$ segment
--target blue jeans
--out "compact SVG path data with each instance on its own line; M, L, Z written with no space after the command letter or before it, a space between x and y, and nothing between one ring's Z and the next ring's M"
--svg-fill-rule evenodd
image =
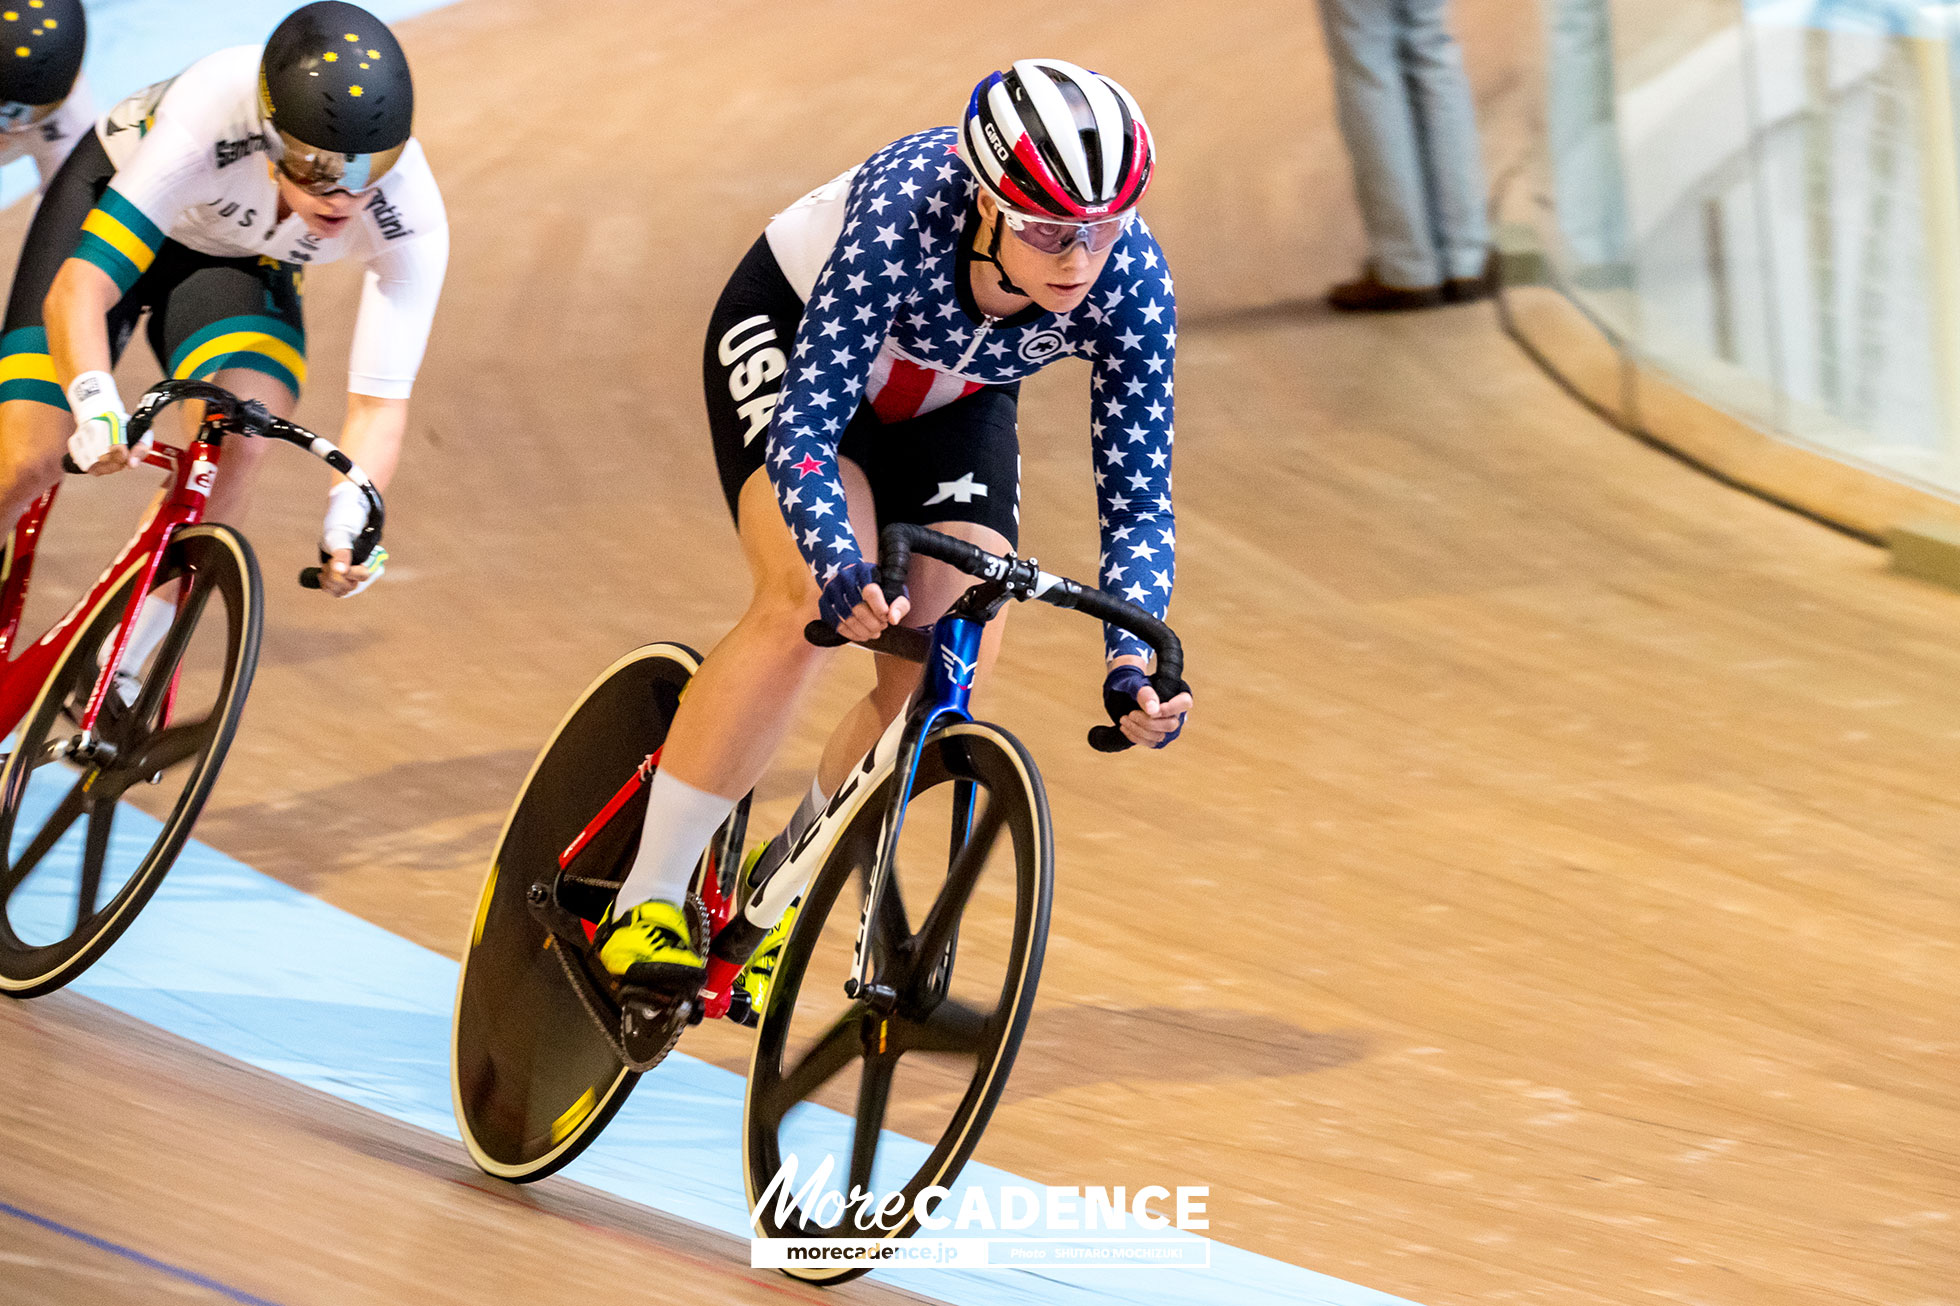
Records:
M1580 267L1624 264L1631 258L1625 194L1617 132L1614 57L1608 0L1551 0L1547 5L1547 132L1557 219L1569 249Z
M1482 167L1471 94L1459 47L1445 24L1446 0L1320 0L1320 10L1334 72L1339 124L1350 156L1373 268L1379 280L1398 287L1429 287L1447 278L1471 278L1483 275L1490 245Z

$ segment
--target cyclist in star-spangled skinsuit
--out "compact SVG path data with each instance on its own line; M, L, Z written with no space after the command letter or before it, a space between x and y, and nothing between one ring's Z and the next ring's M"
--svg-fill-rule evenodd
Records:
M1058 315L1035 306L1003 321L971 312L964 287L961 228L978 185L957 158L957 128L945 127L907 136L875 155L850 177L841 231L810 296L769 434L768 472L806 560L825 585L863 556L844 520L844 490L836 469L838 436L863 391L876 379L873 407L893 383L875 364L906 363L961 383L959 389L933 382L949 401L983 385L1016 382L1061 357L1077 355L1091 360L1091 430L1103 545L1101 585L1162 617L1175 575L1170 466L1176 315L1172 276L1157 243L1141 219L1131 222L1081 307ZM1141 640L1111 628L1109 655L1145 652Z
M690 993L705 972L682 904L701 851L737 801L763 774L824 654L804 641L803 626L817 614L847 638L867 642L892 623L930 624L973 582L943 564L915 557L903 595L882 595L865 549L887 522L917 523L1001 555L1016 548L1019 528L1018 381L1061 357L1091 362L1091 441L1102 523L1101 585L1162 616L1175 574L1170 472L1176 315L1172 280L1160 249L1134 211L1149 181L1155 150L1135 100L1109 79L1057 60L1024 60L976 87L961 126L908 135L778 215L738 267L710 319L703 375L719 471L756 587L748 610L693 677L665 738L634 863L595 942L602 965L631 984ZM810 792L782 835L747 857L735 892L743 913L713 941L718 957L750 963L738 980L756 1011L793 912L776 919L798 888L769 878L854 763L906 706L921 668L881 654L876 685L833 732ZM1191 703L1187 692L1161 703L1146 682L1147 650L1132 635L1108 632L1104 704L1129 742L1160 748L1176 738ZM981 639L981 670L998 650L1002 621L996 616Z

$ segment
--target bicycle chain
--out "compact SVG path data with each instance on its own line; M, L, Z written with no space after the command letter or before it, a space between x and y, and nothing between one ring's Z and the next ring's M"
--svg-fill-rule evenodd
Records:
M566 948L562 944L553 949L571 987L587 1014L622 1064L631 1065L619 1036L617 1019L608 1019L595 1007L589 990L590 980L573 969L580 964L570 957Z

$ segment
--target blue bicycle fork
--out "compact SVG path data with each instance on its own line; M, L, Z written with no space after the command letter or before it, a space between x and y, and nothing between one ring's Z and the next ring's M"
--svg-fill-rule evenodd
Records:
M945 717L971 721L969 706L985 624L955 610L941 617L934 627L922 682L911 703L894 770L899 779L888 808L860 924L853 988L862 991L872 984L872 956L865 942L895 856L925 739ZM962 846L971 820L973 796L970 782L960 781L956 790L953 823L954 853Z

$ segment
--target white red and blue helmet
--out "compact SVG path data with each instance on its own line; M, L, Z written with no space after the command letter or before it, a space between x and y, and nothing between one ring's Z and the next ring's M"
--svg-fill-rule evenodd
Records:
M981 185L1004 209L1037 220L1071 223L1097 222L1135 207L1150 183L1154 159L1153 140L1135 99L1114 80L1061 60L1032 59L1015 62L1007 72L993 72L974 89L960 128L959 154Z

